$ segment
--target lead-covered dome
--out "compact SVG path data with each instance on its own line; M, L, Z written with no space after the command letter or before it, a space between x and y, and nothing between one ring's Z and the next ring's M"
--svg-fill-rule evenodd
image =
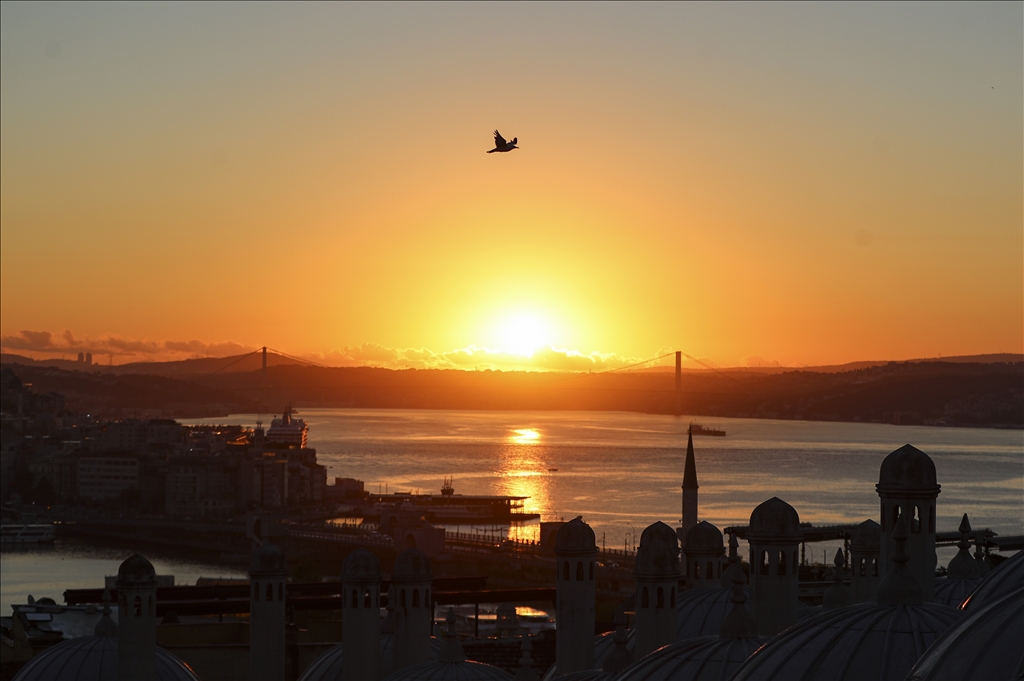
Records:
M299 681L341 681L343 668L343 644L338 644L318 657L299 677ZM394 671L394 634L390 632L381 633L379 645L379 655L381 675L386 676ZM430 641L431 660L436 660L442 643L438 638L431 636Z
M578 516L560 527L556 535L555 552L562 554L566 553L571 554L576 553L585 554L597 552L595 532L582 520L582 516Z
M979 606L947 630L942 636L932 643L911 672L908 681L937 681L941 679L955 679L959 681L988 681L996 679L1020 679L1024 674L1024 648L1020 645L1024 638L1024 586L1018 586L983 606Z
M788 681L795 678L809 681L830 679L903 679L931 643L959 618L957 611L950 607L933 604L909 605L884 605L871 603L824 611L814 617L801 621L776 636L747 660L736 672L730 681Z
M989 574L969 597L962 607L964 611L971 612L976 608L996 599L1004 593L1024 584L1024 551L1020 551L1012 557L1004 561Z
M377 557L365 548L360 547L353 551L344 559L342 570L342 580L360 582L379 582L382 578L381 566Z
M414 548L410 548L401 553L395 560L393 567L392 578L396 581L430 581L432 577L431 562L425 554Z
M614 677L616 681L718 681L729 678L751 654L760 647L761 641L755 638L739 638L725 639L714 636L707 636L665 646L638 660Z
M687 533L685 540L685 553L689 556L696 554L724 555L724 544L722 532L714 525L706 521L701 521L691 528Z
M802 537L798 512L791 505L777 497L773 497L759 505L752 511L749 522L748 539L783 539L799 541Z
M904 490L927 491L938 491L939 487L936 481L936 470L932 460L926 453L908 444L888 454L881 464L879 474L878 491L889 490L893 491Z
M674 530L664 523L659 521L646 528L641 536L640 546L637 552L634 573L638 576L659 577L679 575L678 539Z
M287 570L285 558L284 554L281 549L270 542L264 544L252 552L249 569L249 574L253 575L258 574L286 574Z
M47 649L30 659L14 677L14 681L64 681L71 679L78 681L118 681L118 638L114 636L85 636L64 641ZM182 660L160 648L156 648L156 669L157 681L199 681L198 677Z
M154 567L149 560L139 554L135 553L126 559L120 564L117 577L117 583L126 585L155 586L156 582L156 576Z

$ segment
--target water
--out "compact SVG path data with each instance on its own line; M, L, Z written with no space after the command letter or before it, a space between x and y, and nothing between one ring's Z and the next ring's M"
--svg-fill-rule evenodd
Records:
M453 476L457 493L529 496L525 506L547 520L570 519L580 514L595 530L599 544L621 548L635 543L644 527L659 519L677 527L681 512L681 480L689 417L599 412L489 412L406 410L304 409L300 415L310 425L310 443L330 476L364 479L369 490L439 492L444 477ZM697 437L695 443L701 518L721 527L746 523L754 506L775 495L794 505L802 520L816 525L878 519L878 499L874 488L882 458L907 442L932 456L942 490L937 503L939 532L957 529L962 513L968 513L975 528L987 527L1002 535L1024 534L1024 435L1022 431L692 417L702 423L727 430L727 437ZM46 555L3 553L3 610L8 613L9 592L21 603L25 594L60 596L66 587L101 585L103 575L116 573L117 560L72 552L59 561ZM157 569L175 574L178 581L194 581L195 575L233 575L225 568L164 561ZM255 425L258 415L244 414L201 422ZM536 538L537 523L507 530L513 537ZM827 543L808 546L809 559L835 552ZM950 548L939 551L940 565L953 557Z

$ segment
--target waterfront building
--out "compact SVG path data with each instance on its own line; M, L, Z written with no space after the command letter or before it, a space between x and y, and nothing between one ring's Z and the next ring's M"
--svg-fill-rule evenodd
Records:
M117 497L125 490L133 488L138 489L140 482L140 462L136 456L129 454L84 455L78 459L77 470L78 496L83 499L94 501L101 501Z

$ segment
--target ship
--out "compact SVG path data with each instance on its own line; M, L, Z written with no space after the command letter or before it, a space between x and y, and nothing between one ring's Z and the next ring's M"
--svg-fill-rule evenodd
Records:
M415 514L433 523L444 524L471 523L502 523L533 520L541 517L537 514L525 511L525 502L529 497L521 496L463 495L455 493L452 478L444 478L440 495L400 493L368 495L363 511L365 516L381 516L397 512Z
M0 526L0 542L4 545L45 544L55 542L55 527L51 524L34 524L16 525L12 524Z
M692 435L715 436L722 437L726 436L726 432L723 430L707 427L699 423L691 422L689 426L689 433Z

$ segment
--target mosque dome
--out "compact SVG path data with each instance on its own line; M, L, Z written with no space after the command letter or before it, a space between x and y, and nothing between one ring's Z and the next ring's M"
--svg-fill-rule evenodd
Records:
M987 681L993 679L1021 678L1024 667L1024 653L1020 645L1024 638L1024 585L1019 585L986 604L977 607L947 630L941 637L931 644L910 673L907 681L931 681L939 679L957 679L963 681Z
M759 505L752 511L749 522L748 539L760 539L780 538L800 540L802 536L798 512L790 505L777 497L773 497Z
M342 581L373 582L379 582L382 578L381 566L377 557L365 548L360 547L353 551L344 559L342 570Z
M720 555L724 554L724 544L722 532L714 525L706 521L700 521L688 531L685 540L685 552L688 556L696 553Z
M883 461L880 467L878 487L880 492L884 489L896 491L901 490L938 490L939 486L936 481L936 471L932 459L925 453L909 444L907 444L889 454Z
M594 637L594 670L585 670L597 674L605 674L601 671L607 659L616 649L615 637L616 631L608 631ZM556 665L552 665L542 676L542 681L550 681L556 678L560 681L576 677L567 675L563 676L558 676ZM627 636L626 649L631 652L635 652L635 629L630 629L625 632ZM582 677L577 681L593 680L609 678L614 678L614 673L610 677L600 676L588 676ZM583 674L582 671L575 674Z
M717 587L684 591L677 596L676 616L677 626L676 641L685 641L689 639L718 635L722 621L732 608L733 587ZM749 588L745 586L743 592L749 596Z
M852 532L850 546L851 550L861 552L878 552L880 549L882 527L874 521L869 519L857 525Z
M394 562L392 578L398 581L430 581L432 577L431 564L429 558L419 550L410 547L399 555Z
M595 533L590 526L583 522L581 515L561 526L556 535L555 549L556 553L592 553L597 550Z
M972 612L977 607L981 606L997 598L1006 592L1024 584L1024 551L1019 551L1015 555L1004 561L991 572L979 585L962 607L965 612Z
M934 585L934 602L940 604L958 608L982 582L981 577L971 579L937 578Z
M155 586L156 582L155 569L149 560L139 554L135 553L123 561L120 565L118 571L117 580L118 584L148 586Z
M287 569L284 554L281 549L270 542L264 544L252 553L249 569L249 574L287 574Z
M761 641L755 638L721 638L717 636L708 636L664 646L632 664L615 677L615 681L716 681L729 678L751 654L760 647Z
M768 680L775 681L829 679L903 679L931 643L959 618L957 611L946 606L931 604L909 605L885 605L870 603L824 611L815 617L800 621L775 637L750 657L736 672L731 681Z
M330 649L318 657L303 673L299 678L299 681L341 681L343 669L343 645L339 644ZM394 636L392 632L381 634L379 651L380 661L380 668L382 676L393 672L394 658ZM435 637L430 638L430 647L432 659L436 660L441 647L441 641Z
M14 677L14 681L63 681L69 679L80 681L118 681L118 640L116 635L78 637L64 641L38 654L29 660ZM200 681L197 675L179 658L158 647L156 651L156 677L158 681Z
M458 662L430 662L406 667L386 677L384 681L514 681L514 677L501 668L479 662L466 660Z
M678 575L679 569L678 541L675 532L667 524L660 522L656 522L644 530L636 556L634 573L639 576L658 577L674 577Z

